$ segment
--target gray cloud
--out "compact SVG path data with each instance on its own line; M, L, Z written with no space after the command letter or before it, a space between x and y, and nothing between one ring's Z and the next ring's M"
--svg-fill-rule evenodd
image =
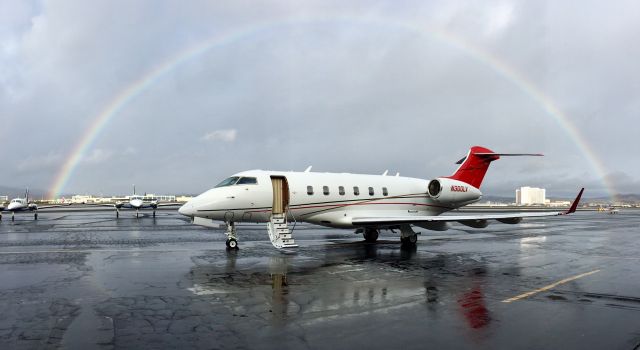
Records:
M493 164L482 188L488 194L511 194L515 187L525 185L547 187L550 196L572 195L583 183L593 195L605 194L604 181L586 157L601 158L608 174L628 174L607 179L621 192L638 192L638 163L630 160L638 150L636 138L640 105L636 96L640 85L640 46L631 44L640 29L638 3L600 3L494 1L478 3L447 1L413 2L216 2L158 2L91 1L11 1L0 4L0 138L4 144L27 144L12 152L3 152L1 162L12 165L0 173L1 185L26 184L45 189L93 121L115 98L159 64L203 41L218 37L217 44L177 65L129 100L105 126L75 170L67 186L67 192L126 193L132 181L149 192L196 193L214 185L212 179L250 168L301 170L312 164L317 171L380 173L386 169L403 175L427 178L450 174L469 146L480 144L501 152L543 152L542 159L505 159ZM585 154L555 117L512 78L503 76L495 66L479 58L475 50L487 52L515 70L559 109L593 149L593 155Z
M225 129L223 130L216 130L206 133L201 139L204 141L217 141L217 140L225 142L232 142L236 140L237 134L237 129Z

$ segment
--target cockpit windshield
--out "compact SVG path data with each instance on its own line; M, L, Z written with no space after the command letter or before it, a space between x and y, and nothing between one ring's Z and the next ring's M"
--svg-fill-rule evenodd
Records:
M230 186L235 184L239 178L240 177L234 176L232 177L230 177L224 180L217 185L216 184L215 188L222 187Z
M216 184L215 188L236 185L249 185L253 184L253 185L257 184L257 179L254 177L242 177L234 176L226 179L217 185Z
M254 177L243 177L235 184L240 185L257 184L257 179Z

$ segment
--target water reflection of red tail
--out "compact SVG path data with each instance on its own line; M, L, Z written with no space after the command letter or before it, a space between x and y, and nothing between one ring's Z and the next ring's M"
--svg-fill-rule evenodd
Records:
M476 285L472 290L466 293L458 300L458 304L461 306L463 315L471 328L476 329L484 327L489 324L491 320L488 309L486 308L483 294L479 285Z

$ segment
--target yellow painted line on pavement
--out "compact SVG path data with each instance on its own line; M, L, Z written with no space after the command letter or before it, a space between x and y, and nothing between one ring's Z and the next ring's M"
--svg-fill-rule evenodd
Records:
M571 281L594 274L602 270L599 269L573 276L556 282L538 289L530 291L508 299L502 300L503 303L508 303L519 300L556 287Z

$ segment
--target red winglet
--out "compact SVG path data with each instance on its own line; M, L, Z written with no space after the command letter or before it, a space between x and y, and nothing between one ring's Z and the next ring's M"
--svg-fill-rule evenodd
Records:
M569 210L563 213L566 215L574 213L576 210L582 195L584 191L584 188L582 188L573 202Z

